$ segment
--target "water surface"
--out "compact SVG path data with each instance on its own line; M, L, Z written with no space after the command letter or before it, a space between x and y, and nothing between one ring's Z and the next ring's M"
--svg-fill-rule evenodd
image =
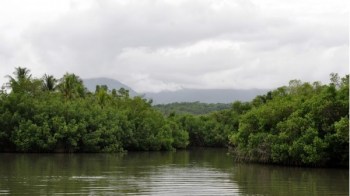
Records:
M283 167L252 164L238 164L233 162L233 158L227 155L225 149L209 149L205 148L185 151L169 152L130 152L126 155L106 154L0 154L0 194L37 195L68 194L89 195L301 195L349 195L348 169L326 169Z

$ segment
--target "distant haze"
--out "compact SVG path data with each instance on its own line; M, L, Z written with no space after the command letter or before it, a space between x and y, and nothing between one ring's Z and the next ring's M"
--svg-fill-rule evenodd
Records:
M250 101L258 95L261 95L267 92L269 90L261 89L250 89L246 90L232 89L185 89L174 91L164 91L156 93L149 92L143 93L139 93L135 92L132 88L116 80L107 78L95 78L91 79L84 79L84 84L90 92L94 92L97 85L107 85L110 90L123 88L129 90L131 96L141 96L148 99L152 99L154 104L164 104L178 102L194 102L198 101L204 103L231 103L235 101Z
M145 93L145 97L152 99L154 104L164 104L176 102L194 102L198 101L204 103L231 103L235 101L250 101L258 95L263 95L269 90L257 89L238 90L236 89L183 89L176 91L165 91L157 93Z

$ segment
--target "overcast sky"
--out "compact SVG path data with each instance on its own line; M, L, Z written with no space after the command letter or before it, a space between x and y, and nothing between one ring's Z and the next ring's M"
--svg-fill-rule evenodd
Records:
M83 78L107 77L119 80L139 92L157 92L163 90L175 90L183 88L237 88L241 89L258 88L273 88L287 84L290 79L300 79L304 81L320 81L327 84L330 72L336 72L342 75L348 74L349 68L349 4L347 0L188 0L29 0L0 0L0 84L4 83L8 80L4 76L13 72L15 67L22 66L28 67L37 78L45 73L60 77L67 72L72 72Z

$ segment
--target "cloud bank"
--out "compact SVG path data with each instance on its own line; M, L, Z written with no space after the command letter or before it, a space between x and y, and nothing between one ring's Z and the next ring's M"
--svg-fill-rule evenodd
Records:
M4 0L0 4L0 11L4 11L4 17L0 21L0 77L12 72L16 66L26 66L39 75L47 72L60 78L65 72L73 72L84 78L97 77L108 77L117 79L139 92L158 92L164 90L177 90L183 88L211 88L227 89L272 88L287 84L289 80L297 78L306 81L317 81L327 82L331 72L336 72L343 75L348 73L349 57L349 23L348 2L335 0L331 2L323 0L289 1L268 0L263 2L258 0L201 0L181 1L159 0L104 0L100 1L64 0L54 4L48 1L36 0L28 7L26 2ZM2 84L7 79L1 79Z

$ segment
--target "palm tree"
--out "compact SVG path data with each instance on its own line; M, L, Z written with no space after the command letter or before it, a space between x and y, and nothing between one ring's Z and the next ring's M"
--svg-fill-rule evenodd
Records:
M10 87L14 93L28 91L29 84L31 83L31 77L30 70L26 68L19 67L15 67L15 72L13 72L14 77L7 75L7 76L10 80L8 84L8 87Z
M56 90L57 84L56 86L57 82L57 80L53 77L55 76L45 74L42 79L42 87L44 91L52 91Z
M108 103L111 98L108 93L108 87L105 85L100 86L102 87L97 88L96 92L95 93L97 100L98 103L101 107L102 108Z
M60 81L60 83L58 86L60 91L66 99L71 99L79 96L82 97L85 93L85 89L83 83L83 82L79 77L74 74L70 74L66 73Z

